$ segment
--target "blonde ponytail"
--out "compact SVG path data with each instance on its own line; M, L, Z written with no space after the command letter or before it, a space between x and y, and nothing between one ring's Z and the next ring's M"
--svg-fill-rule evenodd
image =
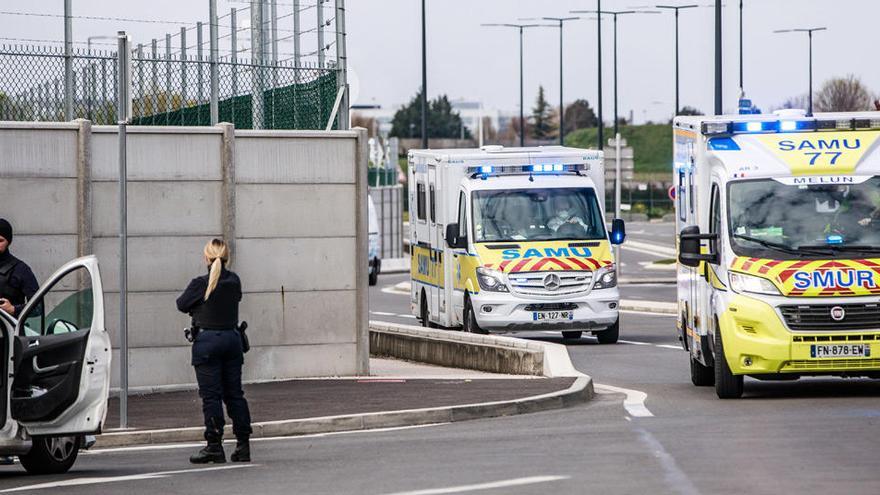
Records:
M206 244L204 251L204 255L207 262L210 263L210 269L208 283L204 298L205 301L210 297L211 293L216 289L222 270L223 264L229 260L229 249L227 245L223 240L215 238Z

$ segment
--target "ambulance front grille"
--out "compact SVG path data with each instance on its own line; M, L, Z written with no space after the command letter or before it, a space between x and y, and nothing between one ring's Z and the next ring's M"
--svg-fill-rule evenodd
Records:
M592 285L593 277L593 272L585 271L570 272L566 271L547 271L543 272L525 272L511 273L508 278L513 293L524 295L549 296L569 295L583 293L589 291ZM557 289L551 290L545 287L544 280L548 274L556 274L559 278L559 285Z
M836 371L880 369L880 359L851 358L853 359L806 360L795 360L787 362L783 367L781 371L825 371L834 370Z
M852 304L830 305L788 305L780 306L779 309L789 328L796 331L843 331L880 329L880 304ZM842 320L837 321L831 318L831 309L838 307L842 308L844 312Z

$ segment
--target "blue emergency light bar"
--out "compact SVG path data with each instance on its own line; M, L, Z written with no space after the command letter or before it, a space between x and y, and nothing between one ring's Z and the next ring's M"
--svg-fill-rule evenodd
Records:
M759 121L755 120L747 121L726 121L704 122L701 129L703 134L716 136L721 135L772 133L853 130L880 130L880 119L852 119L822 120L810 119L806 120L788 119L783 119L776 121Z
M535 173L548 174L576 173L589 170L589 165L585 163L577 164L565 164L557 163L554 164L514 165L485 165L469 167L468 172L469 175L489 177L489 176L535 174Z

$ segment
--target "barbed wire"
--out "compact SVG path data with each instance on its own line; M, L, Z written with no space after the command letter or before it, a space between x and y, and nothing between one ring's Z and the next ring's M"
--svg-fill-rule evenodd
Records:
M71 19L98 20L105 21L128 22L142 23L159 24L166 24L189 25L192 23L188 21L165 20L159 19L149 19L127 18L115 17L93 16L72 15ZM33 17L65 18L65 14L59 14L7 11L0 11L0 15L9 15Z

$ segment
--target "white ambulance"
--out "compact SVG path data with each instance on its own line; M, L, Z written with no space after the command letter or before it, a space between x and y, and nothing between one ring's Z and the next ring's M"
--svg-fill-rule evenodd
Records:
M688 117L674 119L674 164L679 261L678 278L679 336L689 354L693 385L714 386L720 399L741 397L745 375L759 379L786 380L811 375L864 376L880 378L880 152L880 112L805 115L804 111L783 111L773 115Z
M411 251L411 310L425 326L462 327L465 331L477 333L537 330L559 330L565 338L579 338L584 330L594 333L600 343L615 343L619 335L618 312L619 296L611 244L623 242L625 235L623 222L615 219L610 234L604 220L604 172L602 152L562 147L511 148L488 146L478 149L420 150L409 152L409 190Z

